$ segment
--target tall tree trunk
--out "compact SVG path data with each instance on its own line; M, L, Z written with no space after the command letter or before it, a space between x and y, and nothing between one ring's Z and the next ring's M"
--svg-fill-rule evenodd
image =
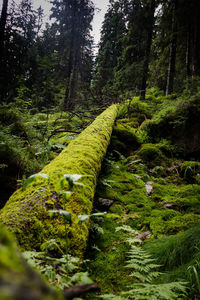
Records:
M64 109L66 110L70 110L71 104L69 101L70 87L71 79L73 71L75 56L75 39L77 22L76 17L77 8L76 5L76 1L73 8L73 10L72 27L71 31L70 46L70 50L68 60L68 66L66 74L68 81L65 92Z
M5 49L4 45L5 37L5 30L7 17L8 1L9 0L3 0L0 22L0 103L4 101L6 97L5 78L5 70L6 66L5 57Z
M0 59L2 62L3 56L4 41L5 35L5 30L7 15L8 4L8 0L3 0L2 11L1 10L0 26Z
M147 41L144 62L143 70L143 74L141 86L141 90L140 99L143 100L145 99L146 90L146 86L148 74L149 64L150 52L151 50L152 38L154 23L155 4L155 0L151 0L150 10L149 15L149 23L147 35Z
M167 81L166 92L166 96L171 94L173 93L173 89L175 72L176 57L177 43L177 22L176 18L177 6L177 0L173 0L173 4L172 21L172 38L170 47L169 62L168 72Z
M199 48L200 44L199 33L200 26L199 25L199 19L200 15L198 7L197 10L195 18L194 30L193 45L193 55L192 72L192 77L199 76L200 76L200 65Z
M189 78L190 78L191 74L191 26L192 25L188 24L187 35L187 41L186 56L186 66L187 82Z
M76 92L76 88L77 84L79 67L80 61L81 44L82 32L83 19L84 9L84 0L81 0L79 9L77 6L76 11L74 16L75 20L74 32L72 37L73 39L73 46L70 50L71 61L69 62L71 71L70 69L69 83L66 89L65 98L65 108L68 110L74 110Z

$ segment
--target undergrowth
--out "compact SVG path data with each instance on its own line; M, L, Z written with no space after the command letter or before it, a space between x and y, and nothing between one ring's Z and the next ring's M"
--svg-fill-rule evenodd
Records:
M186 299L186 283L182 282L156 283L155 280L160 277L161 273L157 270L161 267L156 262L156 260L146 251L141 248L141 240L133 237L137 234L131 227L127 226L123 226L116 229L118 230L122 230L128 233L130 237L126 240L130 245L130 249L128 252L128 258L126 262L126 267L132 271L129 276L134 278L134 283L127 286L127 291L121 292L120 296L112 295L104 295L103 298L108 299L147 299L151 300L154 299L162 299L160 300L169 299Z

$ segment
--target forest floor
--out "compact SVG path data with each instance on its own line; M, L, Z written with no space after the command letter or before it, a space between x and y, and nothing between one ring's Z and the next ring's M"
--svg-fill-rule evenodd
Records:
M89 276L101 289L101 294L106 294L105 299L153 299L152 289L156 290L155 285L161 289L162 284L171 284L166 297L162 294L158 299L194 299L199 296L200 248L199 234L200 230L200 172L198 136L199 125L196 113L199 108L198 100L194 96L191 100L166 98L159 96L148 96L146 102L140 102L137 97L121 105L113 131L110 144L99 175L95 194L93 213L103 213L91 218L89 239L82 271L85 276L82 281L90 282ZM31 127L36 140L35 145L28 142L29 151L22 155L21 141L14 147L15 136L9 137L6 141L11 150L2 168L9 164L6 177L17 177L12 172L15 166L15 161L9 157L16 153L16 161L20 158L24 164L18 162L18 169L21 174L30 174L40 169L65 148L93 119L89 112L81 119L76 115L71 116L71 120L64 115L53 115L44 120L45 114L35 115L31 121L25 122L24 128ZM139 263L134 266L130 261L131 251L136 242L140 259L134 259ZM130 294L122 294L130 290L130 286L134 287L135 298ZM141 296L142 286L134 286L134 284L141 284L149 295ZM155 269L155 280L146 277ZM37 158L31 165L25 163L33 156ZM98 295L94 294L85 298L89 299L98 299ZM136 297L136 289L142 298ZM10 128L14 132L20 128ZM156 291L154 296L159 295L160 291ZM196 136L196 143L191 139ZM187 289L188 296L183 296ZM157 276L156 271L163 273ZM190 134L191 126L194 134ZM76 273L72 267L72 275ZM50 279L50 283L58 281ZM5 156L5 150L0 153ZM76 282L81 283L80 277ZM4 180L5 172L1 176ZM145 255L149 255L146 262ZM41 164L36 163L39 159ZM42 143L44 137L46 142Z

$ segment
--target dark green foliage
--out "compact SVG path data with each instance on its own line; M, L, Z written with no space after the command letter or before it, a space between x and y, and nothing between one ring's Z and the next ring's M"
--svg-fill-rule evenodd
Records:
M170 140L172 144L174 144L176 148L175 151L179 155L181 154L194 157L198 155L199 147L198 139L199 137L199 130L200 126L199 121L199 93L189 99L183 99L183 97L178 98L176 101L167 101L165 98L159 109L153 116L152 120L145 122L141 127L147 134L152 142L159 142L162 138Z
M123 154L130 154L130 151L136 150L140 145L140 142L139 137L136 133L135 130L128 126L124 126L121 124L116 124L118 125L114 127L113 132L113 136L111 142L110 148L118 151ZM126 146L129 145L128 147Z
M47 284L42 277L29 266L24 259L20 253L14 241L15 238L7 232L7 230L2 226L0 226L0 295L1 299L11 299L15 300L20 299L25 295L30 299L34 294L34 299L38 300L43 299L63 299L62 295L58 293Z
M191 183L199 183L200 175L199 176L200 168L200 163L195 161L184 161L184 162L181 166L180 175L184 178L186 182Z
M52 1L51 18L55 18L57 21L53 26L56 30L56 34L55 39L57 40L57 44L54 49L58 54L58 64L59 76L64 85L64 101L63 105L65 109L73 109L77 99L83 98L86 105L88 105L87 100L87 92L88 92L91 79L91 75L93 63L92 58L92 38L90 34L92 21L94 13L94 6L92 1L76 0L59 1L55 0Z
M146 244L145 249L149 251L157 260L162 266L162 270L169 271L168 275L161 277L163 281L167 281L172 280L179 278L179 280L185 280L189 282L190 288L191 293L193 297L197 296L199 293L199 275L200 245L200 238L199 240L200 229L199 225L195 225L197 226L192 227L186 231L181 233L174 236L165 237L161 239L156 240Z
M43 17L43 12L41 6L36 12L33 8L32 1L30 0L26 1L22 0L17 6L13 1L9 7L5 33L4 46L3 59L1 59L0 78L0 98L1 102L9 102L14 100L18 93L18 90L23 90L25 98L23 99L26 103L26 105L31 102L31 92L30 87L32 84L35 77L35 70L37 66L37 61L36 57L37 55L36 40L40 31Z
M130 237L126 240L130 245L130 249L128 252L128 259L126 263L126 267L132 271L129 276L135 278L135 282L129 283L127 287L127 291L123 291L120 296L108 295L104 295L102 299L117 299L121 300L130 299L180 299L186 299L186 284L183 282L173 282L161 284L159 283L155 283L155 279L160 277L161 273L157 271L160 266L156 263L156 259L152 258L152 257L147 251L143 250L140 246L141 241L136 237L135 239L134 237L137 233L131 227L127 226L117 227L116 231L122 230L128 233Z
M126 31L125 18L125 11L126 1L118 0L120 1L109 1L109 7L104 19L101 32L101 37L99 51L96 60L96 68L93 86L95 93L105 101L109 101L116 95L116 91L113 89L111 90L110 86L112 85L114 74L114 68L116 67L118 58L119 58L122 52L123 46L121 39Z
M87 272L80 272L80 267L81 263L79 259L68 254L64 254L55 240L52 239L41 245L42 252L30 251L22 252L23 256L27 261L30 265L32 267L38 270L48 281L51 286L54 287L56 286L57 290L64 291L62 290L76 284L88 284L93 282L89 277Z

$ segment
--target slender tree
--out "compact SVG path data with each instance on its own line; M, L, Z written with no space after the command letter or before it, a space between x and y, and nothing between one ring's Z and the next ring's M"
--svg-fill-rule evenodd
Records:
M7 16L8 2L8 0L3 0L2 11L1 10L0 25L0 59L2 62L3 56L4 40L5 36L5 32Z
M147 79L148 75L149 63L151 47L152 42L152 38L154 23L154 16L156 5L155 0L151 0L150 3L148 11L148 19L149 19L147 23L147 37L145 53L144 59L143 72L141 87L141 93L140 98L141 100L145 99L146 89Z
M60 68L59 72L65 81L66 86L65 93L64 108L68 110L73 109L76 101L77 92L80 82L80 78L84 78L81 75L86 68L84 69L86 48L90 48L91 44L90 29L91 31L91 22L93 18L94 11L94 7L93 3L89 0L71 0L61 1L56 0L52 1L53 6L52 11L52 17L56 18L57 22L57 29L59 33L57 38L58 42L57 50L59 55L59 64Z
M172 8L172 37L170 46L169 63L167 81L166 92L166 96L170 94L172 94L173 90L174 79L175 75L176 55L177 49L177 12L178 0L172 0L172 4L171 2Z
M99 49L98 54L96 60L96 72L94 80L94 88L96 92L100 98L105 94L107 95L113 80L114 76L114 69L117 65L118 59L122 53L122 39L125 33L127 32L125 22L125 7L126 1L115 1L111 0L109 3L109 7L104 19L101 32L101 37L99 45Z

